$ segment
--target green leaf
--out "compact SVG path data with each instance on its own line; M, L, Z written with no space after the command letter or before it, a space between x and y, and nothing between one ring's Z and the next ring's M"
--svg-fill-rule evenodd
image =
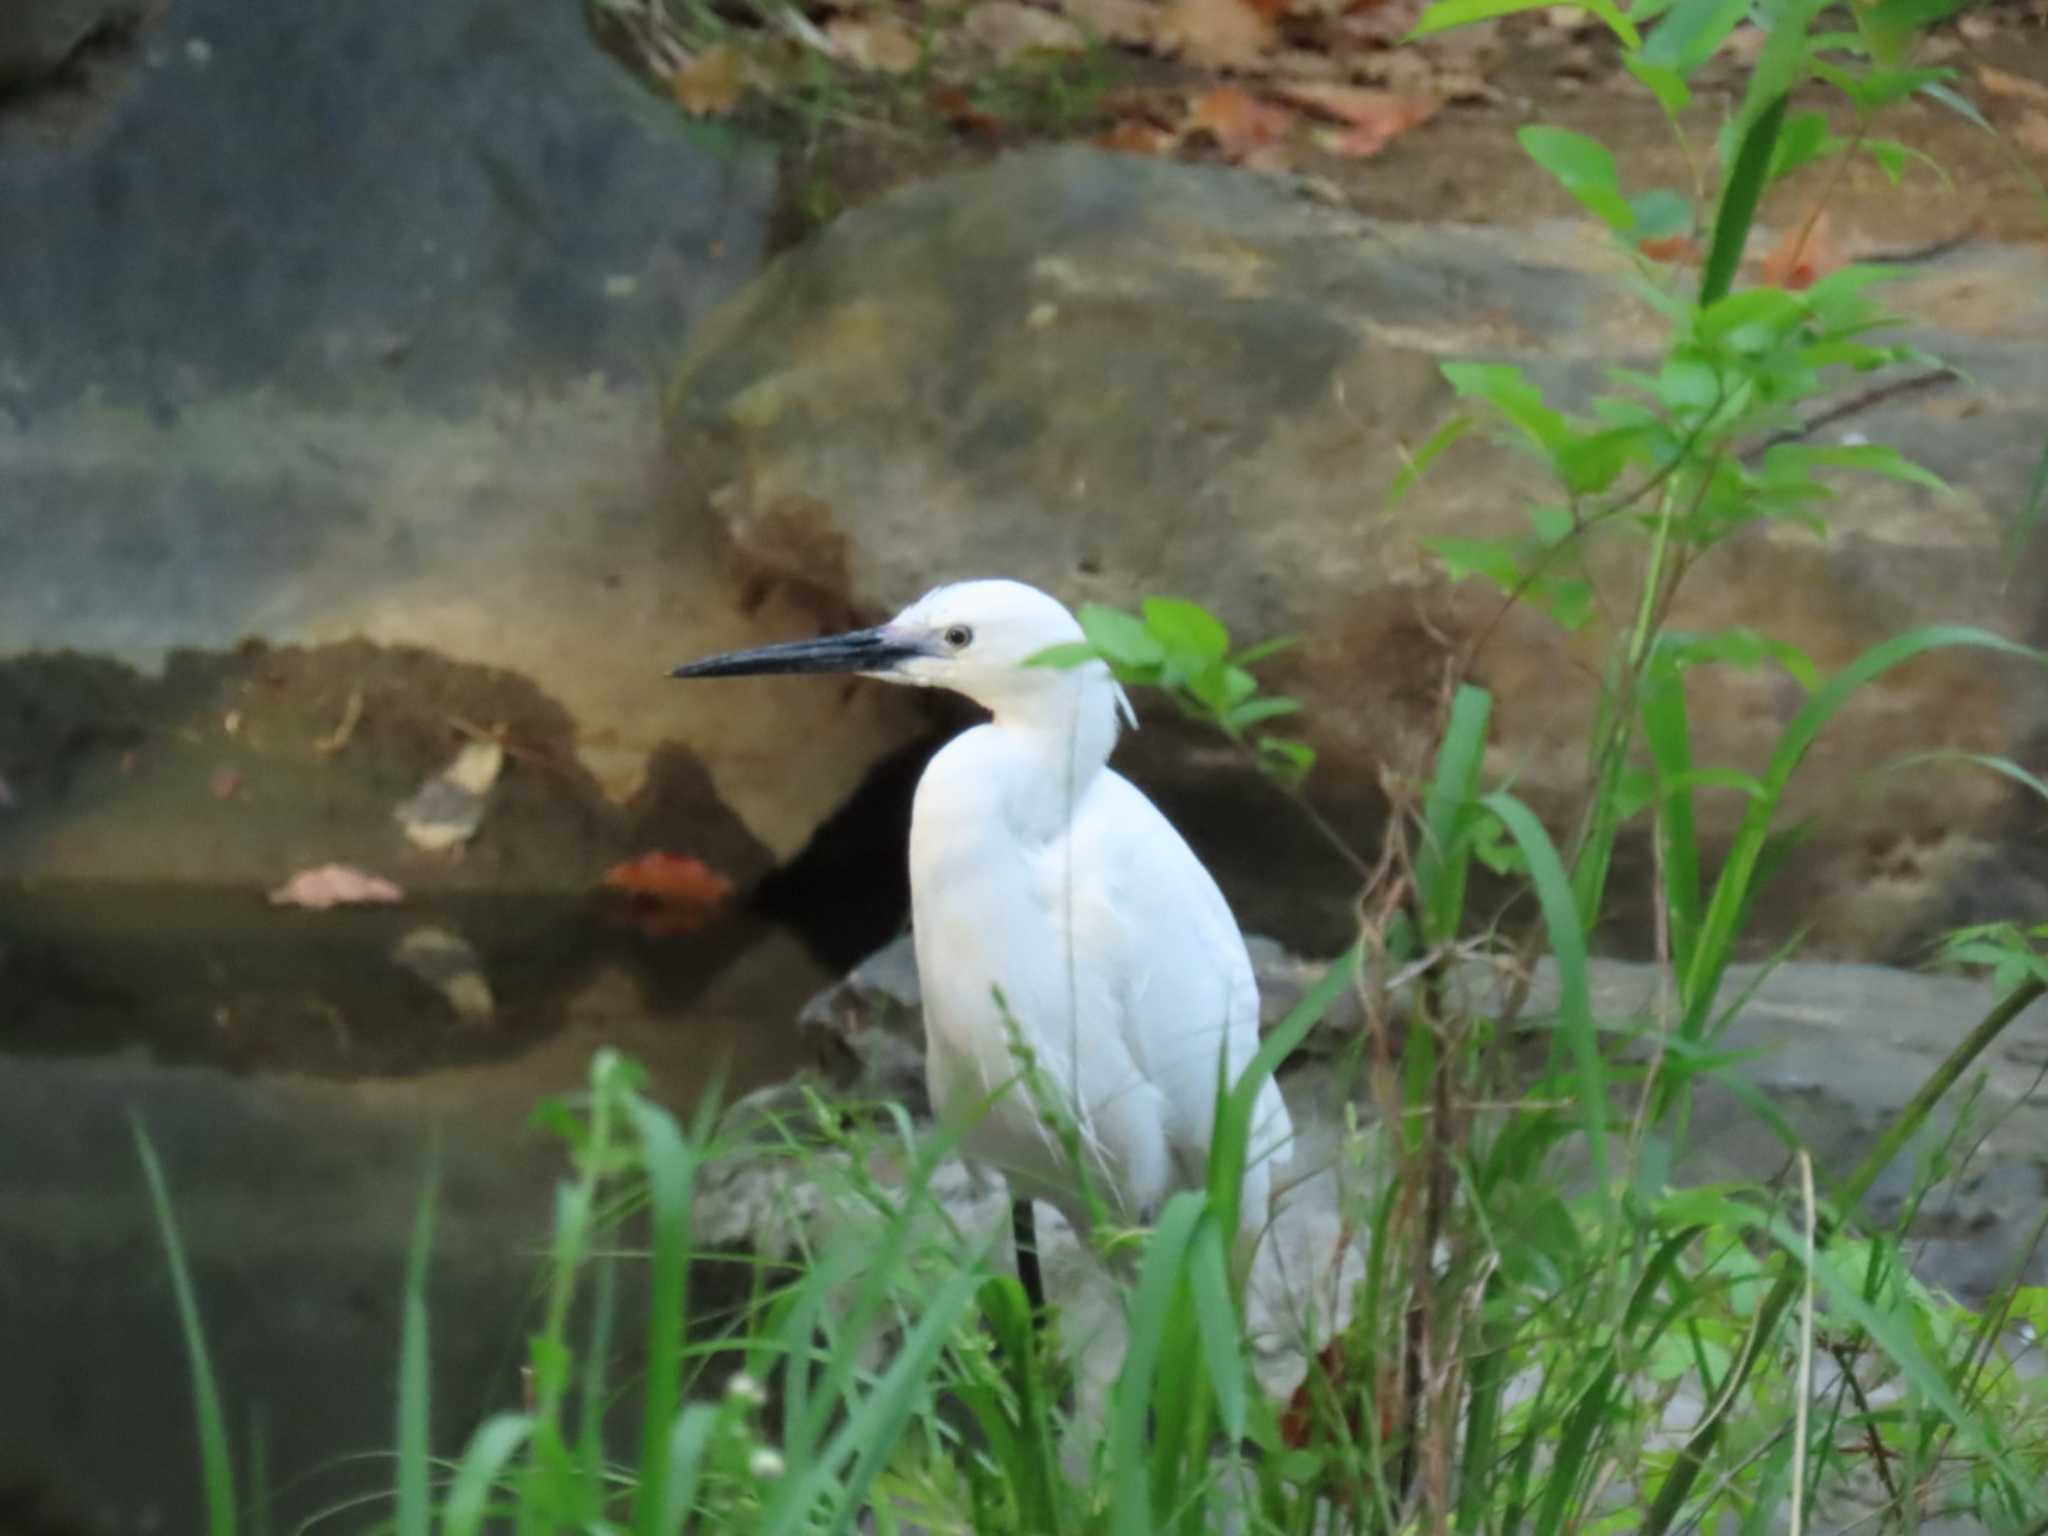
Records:
M1406 42L1493 18L1546 8L1546 0L1438 0L1423 13L1415 26L1401 41ZM1632 52L1640 47L1641 39L1634 24L1615 7L1611 0L1581 0L1583 8L1601 19Z
M1249 667L1259 661L1299 643L1300 637L1296 635L1281 635L1257 643L1241 651L1232 659L1234 664L1240 667Z
M1656 398L1667 410L1679 415L1711 411L1723 402L1723 391L1719 371L1710 360L1693 351L1679 350L1672 353L1663 364L1655 384Z
M1312 770L1317 756L1313 748L1298 740L1269 735L1259 738L1258 749L1261 754L1272 758L1288 771L1298 776L1305 775Z
M1445 421L1413 453L1403 452L1403 465L1390 484L1388 502L1390 507L1399 503L1409 492L1438 457L1475 425L1475 419L1469 415L1457 414Z
M1635 237L1639 240L1665 239L1688 234L1693 230L1694 214L1690 201L1677 190L1666 188L1653 188L1629 197L1628 202L1633 217Z
M1989 134L1996 136L1997 130L1973 103L1945 84L1934 83L1921 86L1918 94L1925 95Z
M1520 369L1514 365L1453 362L1440 365L1440 371L1459 396L1485 399L1525 433L1536 444L1552 455L1573 434L1564 417L1546 404L1541 390L1527 380Z
M1938 476L1907 458L1889 443L1859 444L1785 444L1778 447L1803 450L1812 462L1831 467L1857 470L1916 485L1944 496L1952 496L1956 493Z
M1529 508L1529 516L1538 541L1547 548L1553 548L1569 539L1578 529L1577 519L1569 508L1552 504L1538 504Z
M1426 546L1437 556L1452 580L1460 580L1476 576L1489 580L1505 592L1513 593L1524 579L1524 570L1510 547L1501 541L1493 540L1444 537L1425 541Z
M1894 184L1900 183L1907 165L1918 164L1930 170L1945 190L1953 188L1953 182L1946 169L1933 155L1909 145L1893 140L1867 138L1861 141L1861 148L1870 155Z
M1169 652L1178 652L1208 660L1220 660L1228 654L1229 636L1227 628L1205 609L1194 603L1176 599L1148 597L1143 600L1142 610L1146 627Z
M1705 63L1749 12L1750 0L1679 0L1650 32L1639 55L1644 64L1665 69L1678 78L1688 78Z
M1102 605L1084 604L1076 616L1089 641L1102 656L1115 665L1141 668L1161 665L1166 659L1166 649L1140 618Z
M487 1514L490 1494L512 1459L532 1431L533 1421L523 1414L500 1413L487 1420L476 1430L455 1470L443 1511L442 1536L479 1536Z
M1530 157L1550 172L1576 200L1623 238L1635 232L1635 214L1620 192L1618 174L1612 154L1598 141L1586 135L1549 126L1533 125L1520 129L1516 137Z
M1065 643L1049 647L1036 653L1025 661L1027 666L1042 666L1062 670L1069 669L1084 662L1099 659L1099 653L1094 645L1085 641Z
M1700 301L1704 309L1728 294L1754 221L1755 211L1768 180L1777 138L1790 96L1782 93L1770 101L1748 125L1727 178L1715 221L1712 240L1701 278Z
M1610 487L1645 439L1645 430L1638 425L1612 427L1572 437L1560 445L1555 455L1555 465L1568 490L1579 496L1599 495Z
M1675 670L1699 664L1723 664L1752 669L1772 660L1780 664L1809 691L1820 688L1821 680L1812 659L1800 648L1746 627L1737 626L1704 633L1669 631L1658 639L1658 652Z
M1302 707L1300 701L1291 697L1275 695L1250 700L1229 709L1224 715L1224 723L1235 730L1241 730L1253 724L1298 712Z
M1691 93L1683 77L1675 69L1646 60L1640 54L1625 58L1625 68L1650 90L1667 116L1675 121L1691 103Z
M1827 115L1818 111L1806 111L1787 116L1782 124L1773 153L1769 178L1774 182L1839 149L1842 143L1833 137Z

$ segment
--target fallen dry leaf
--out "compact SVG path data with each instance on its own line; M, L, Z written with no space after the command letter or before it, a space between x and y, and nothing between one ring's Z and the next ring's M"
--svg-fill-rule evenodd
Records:
M1148 47L1154 40L1157 8L1143 0L1067 0L1062 8L1065 14L1088 34L1100 40Z
M711 913L729 899L734 889L731 881L699 859L655 850L606 870L602 885L634 900L634 924L655 937L689 932L701 926Z
M504 759L504 748L495 740L469 742L463 746L441 776L450 783L472 794L480 796L488 793L502 770Z
M268 893L269 904L321 910L343 905L394 904L403 900L403 892L396 884L350 866L331 863L296 872L282 885Z
M1439 97L1320 82L1282 82L1276 82L1275 89L1283 98L1343 125L1340 131L1318 135L1318 142L1331 153L1362 159L1379 153L1398 137L1429 120L1443 106Z
M1842 265L1842 258L1833 238L1828 213L1821 211L1792 225L1778 243L1762 260L1758 277L1762 284L1797 291L1809 287L1816 281Z
M224 800L232 798L241 788L243 781L241 773L233 768L224 767L216 771L209 779L209 791L215 798Z
M888 74L903 74L915 69L921 61L922 49L916 36L906 24L893 16L836 16L826 23L824 31L850 63L865 71Z
M2048 85L2037 81L1988 66L1980 66L1977 72L1981 84L1985 90L1995 95L2026 102L2038 106L2048 106Z
M1294 114L1284 107L1268 102L1237 86L1223 84L1190 100L1186 127L1189 132L1206 132L1229 159L1241 161L1285 144L1294 127Z
M738 104L745 89L739 52L723 43L703 50L676 70L671 78L671 88L674 98L686 113L694 117L723 116Z
M941 85L927 91L926 104L954 127L970 133L994 135L999 126L993 117L976 106L969 92L959 86Z
M432 926L411 930L394 947L389 958L399 967L442 994L462 1021L473 1023L487 1021L494 1014L494 998L475 950L460 935Z
M2032 154L2048 156L2048 114L2029 110L2012 129L2014 142Z
M1065 17L1015 0L986 0L967 13L962 26L968 37L990 52L999 65L1008 64L1022 55L1036 51L1065 52L1081 51L1088 43L1080 29Z
M1155 27L1155 43L1164 51L1175 54L1193 64L1220 69L1245 68L1256 62L1261 54L1274 45L1277 35L1271 22L1244 0L1169 0Z
M1158 155L1170 152L1180 142L1180 134L1143 117L1129 116L1120 118L1108 129L1097 135L1094 141L1098 147L1117 153Z
M1697 243L1692 237L1683 234L1641 240L1638 244L1639 251L1651 260L1686 266L1698 266L1704 257Z

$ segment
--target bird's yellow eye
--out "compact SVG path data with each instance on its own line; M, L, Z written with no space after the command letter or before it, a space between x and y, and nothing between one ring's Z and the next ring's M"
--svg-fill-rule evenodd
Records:
M973 641L973 631L969 627L962 625L952 625L945 630L943 637L947 645L955 650L963 649Z

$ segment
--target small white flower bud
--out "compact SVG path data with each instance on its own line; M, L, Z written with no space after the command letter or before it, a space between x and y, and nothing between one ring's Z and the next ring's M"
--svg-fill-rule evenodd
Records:
M769 1447L762 1447L755 1450L749 1458L748 1469L751 1476L764 1481L779 1478L785 1470L785 1463L779 1453Z

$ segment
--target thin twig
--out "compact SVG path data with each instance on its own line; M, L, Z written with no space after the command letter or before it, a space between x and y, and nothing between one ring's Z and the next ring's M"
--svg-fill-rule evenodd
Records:
M1883 404L1961 380L1964 376L1958 369L1944 366L1907 377L1866 391L1822 412L1795 427L1784 429L1738 455L1743 463L1751 463L1775 447L1805 439L1830 426Z

